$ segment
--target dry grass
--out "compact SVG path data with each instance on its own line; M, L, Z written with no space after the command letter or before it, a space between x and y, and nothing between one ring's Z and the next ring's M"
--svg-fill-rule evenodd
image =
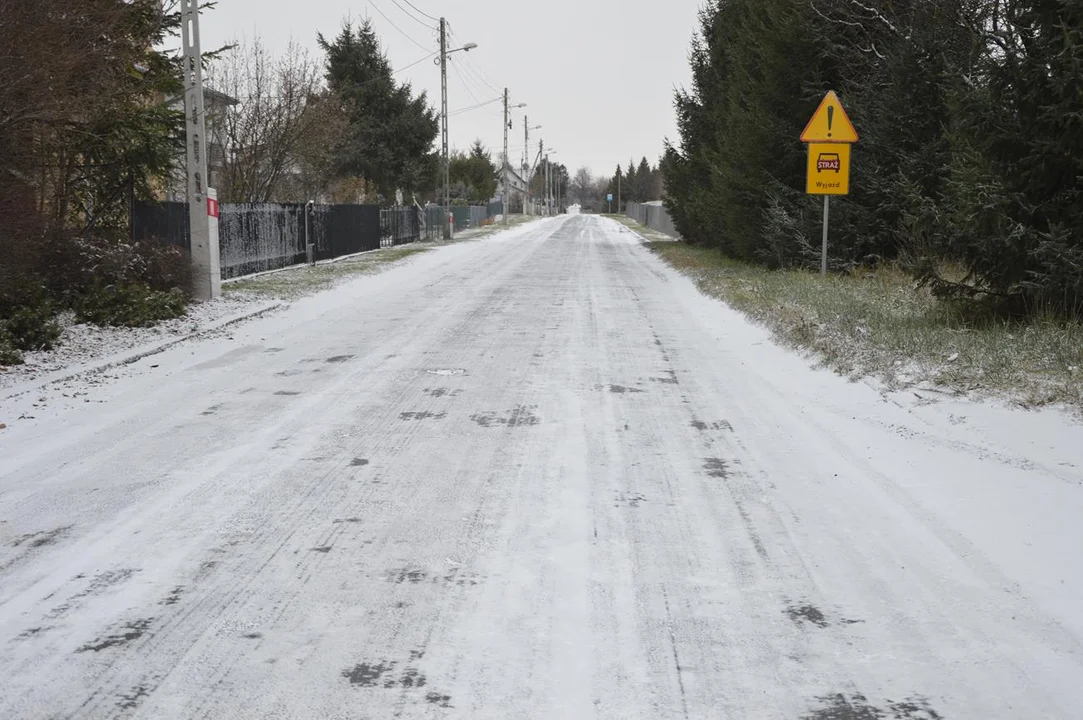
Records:
M281 300L293 300L325 290L354 277L375 274L384 270L391 264L408 257L434 248L457 243L475 241L500 232L506 229L502 224L492 224L483 228L465 231L451 241L424 242L369 252L347 259L315 266L298 266L276 272L231 282L223 286L224 293L240 296L244 295ZM507 229L529 222L535 218L510 215Z
M284 300L293 300L325 290L357 276L375 274L387 268L390 264L419 253L428 251L431 245L416 245L382 249L337 262L321 264L314 266L299 266L276 272L236 281L223 286L223 293L235 295L249 295Z
M509 214L507 225L489 220L478 230L468 231L472 233L467 237L463 238L463 241L470 240L474 240L490 236L506 229L510 229L537 219L539 219L531 216Z
M894 388L929 384L954 393L1005 398L1027 406L1061 404L1083 410L1083 327L1077 324L1041 319L1026 323L993 319L977 319L937 300L894 267L823 279L818 274L801 271L771 271L725 259L715 251L668 240L648 244L649 249L692 278L703 292L718 298L765 325L787 344L815 353L826 365L851 378L874 376Z

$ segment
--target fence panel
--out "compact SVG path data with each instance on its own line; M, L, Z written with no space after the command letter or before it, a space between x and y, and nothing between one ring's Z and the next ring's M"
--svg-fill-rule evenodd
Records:
M304 205L261 204L229 204L220 206L219 221L219 243L222 278L226 279L285 267L305 260Z
M444 211L441 205L430 204L425 207L424 212L425 223L423 230L423 236L426 241L437 241L443 238Z
M488 206L470 206L470 227L472 228L481 227L488 218L489 216Z
M188 205L181 202L164 202L160 203L136 202L132 209L132 235L134 241L154 241L174 246L190 251L190 239Z
M419 210L414 207L395 207L381 210L381 243L382 247L396 246L416 242L420 239L420 229Z
M469 206L461 205L452 205L451 212L454 219L454 227L456 231L464 230L470 227L471 210Z
M626 216L647 227L659 232L679 239L680 236L665 208L660 202L640 203L634 203L628 202L626 206Z
M381 244L381 209L374 205L313 205L307 228L305 222L305 206L300 204L266 204L221 204L219 210L219 239L221 270L224 279L285 267L305 261L309 232L315 245L317 259L329 259L380 248ZM132 213L132 236L134 240L153 240L190 250L188 207L186 203L140 203L135 204ZM416 213L413 225L405 220L397 236L400 242L411 235L417 238Z
M380 249L381 228L380 223L380 207L375 205L329 205L327 224L330 257L338 257L373 250Z

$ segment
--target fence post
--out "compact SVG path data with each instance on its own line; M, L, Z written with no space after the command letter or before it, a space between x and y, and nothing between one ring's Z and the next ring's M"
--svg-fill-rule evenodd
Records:
M311 235L311 217L314 211L314 200L309 200L306 204L304 211L305 225L306 258L309 265L315 265L315 253Z

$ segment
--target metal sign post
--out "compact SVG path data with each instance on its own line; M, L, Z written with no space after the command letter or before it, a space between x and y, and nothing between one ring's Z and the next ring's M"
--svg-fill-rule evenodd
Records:
M822 250L821 275L826 277L828 266L828 247L829 225L829 210L830 196L825 194L824 199L823 226Z
M193 265L192 295L199 300L210 300L221 296L221 280L218 242L211 232L207 160L202 67L199 30L199 0L180 0L181 8L187 153L187 197L189 209L190 249Z

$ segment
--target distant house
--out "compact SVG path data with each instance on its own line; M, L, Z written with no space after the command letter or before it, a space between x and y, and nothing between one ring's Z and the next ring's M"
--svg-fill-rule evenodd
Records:
M504 189L505 176L503 171L498 169L496 174L497 184L497 196L494 201L500 200L506 192L509 212L522 212L523 203L528 191L528 184L523 178L519 171L509 165L507 169L507 175L508 189Z
M208 88L204 88L205 128L208 138L207 151L208 187L216 187L219 174L224 171L228 142L227 117L230 108L239 104L240 101L224 93ZM185 201L187 194L185 169L186 157L182 156L177 167L162 192L164 201ZM170 99L167 104L174 109L184 110L184 98L182 94Z

